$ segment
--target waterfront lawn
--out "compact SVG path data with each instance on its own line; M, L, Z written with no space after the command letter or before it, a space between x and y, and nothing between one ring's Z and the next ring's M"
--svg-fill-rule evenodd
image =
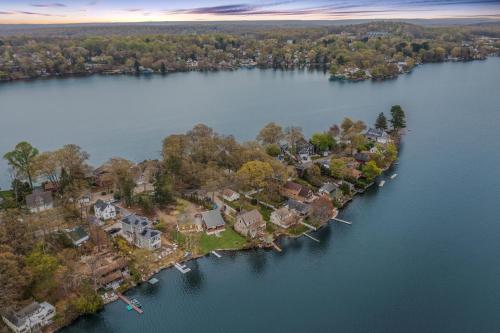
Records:
M244 248L247 244L247 239L237 233L231 228L227 228L225 231L220 234L220 238L214 235L208 235L204 232L200 241L200 249L202 253L207 253L214 250L235 249L239 249Z

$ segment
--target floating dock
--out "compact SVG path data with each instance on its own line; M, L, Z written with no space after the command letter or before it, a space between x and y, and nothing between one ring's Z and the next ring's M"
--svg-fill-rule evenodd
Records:
M352 225L352 222L351 222L337 218L335 218L332 220L343 223L350 225Z
M131 300L130 300L125 296L120 293L117 294L117 295L121 300L127 304L127 307L129 307L134 310L140 314L143 314L144 311L140 308L134 304L133 304Z
M302 234L309 238L313 240L314 241L319 242L317 243L321 242L317 239L313 237L307 233Z
M393 179L397 177L398 175L399 174L394 174L389 178L392 179Z
M219 258L223 257L215 251L211 251L212 254L218 258Z
M148 283L152 285L154 285L158 283L160 281L156 278L150 278L152 279L148 280Z
M379 187L383 187L386 181L384 180L382 180L381 182L380 180Z
M192 270L185 265L177 263L176 264L175 262L174 267L178 270L183 274L185 274L191 271Z

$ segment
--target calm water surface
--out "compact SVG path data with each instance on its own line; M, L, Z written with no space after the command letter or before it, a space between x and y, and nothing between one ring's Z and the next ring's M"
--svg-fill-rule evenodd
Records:
M259 128L269 121L302 126L307 134L323 129L347 116L371 122L379 112L388 110L392 104L401 104L407 111L410 132L405 136L396 178L356 199L340 215L353 222L353 226L333 224L314 235L322 242L305 239L282 241L284 252L256 251L223 254L223 258L208 257L187 264L194 270L185 276L174 270L166 270L157 275L161 282L156 287L142 286L128 293L140 300L146 312L142 316L127 312L122 303L113 303L98 314L78 321L64 332L312 332L500 332L500 131L500 59L491 59L485 62L427 65L397 80L380 83L341 84L328 82L322 73L258 71L176 74L163 78L99 77L17 83L0 86L0 150L2 154L20 140L27 139L43 150L69 142L79 144L91 153L94 162L100 162L116 154L137 160L158 156L162 138L170 133L186 131L195 123L203 122L226 134L234 134L241 139L252 139Z

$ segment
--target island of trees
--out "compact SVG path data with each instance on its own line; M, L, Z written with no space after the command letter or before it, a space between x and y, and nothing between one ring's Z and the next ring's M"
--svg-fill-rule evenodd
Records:
M260 130L254 142L238 143L233 136L220 134L202 124L183 134L174 134L164 138L161 159L135 163L116 156L97 168L88 165L89 154L76 145L68 144L54 150L41 152L28 142L21 142L3 156L10 166L12 188L0 192L0 298L2 313L16 310L35 300L54 304L57 313L51 328L57 328L67 324L80 315L98 311L104 303L116 300L116 294L147 280L160 269L219 250L232 250L259 247L281 250L275 241L281 236L298 237L329 222L346 203L359 193L363 193L386 170L396 161L401 134L406 126L405 111L398 105L392 107L389 114L380 113L370 129L363 121L347 119L313 135L309 140L305 138L300 127L292 126L284 128L275 123L270 123ZM125 224L136 218L142 221L152 221L149 235L161 237L153 244L145 244L126 237ZM221 216L215 228L208 221L209 216ZM196 224L197 219L203 219L203 225Z
M373 23L343 26L299 27L267 27L247 29L235 27L223 29L195 28L187 30L178 29L162 30L157 27L144 28L133 34L133 27L104 27L93 30L87 27L76 28L40 29L12 34L0 35L0 81L74 75L107 74L145 74L195 70L200 71L229 70L245 67L284 69L319 69L330 72L332 78L342 80L387 79L409 71L418 64L448 61L465 61L485 58L490 55L498 55L500 47L500 26L495 24L445 27L425 27L405 23L377 22Z

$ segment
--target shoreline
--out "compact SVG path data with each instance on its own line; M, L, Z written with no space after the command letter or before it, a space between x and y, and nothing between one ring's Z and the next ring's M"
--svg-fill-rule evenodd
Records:
M216 249L213 251L224 252L242 252L261 249L268 251L276 250L278 252L283 252L276 249L273 244L275 244L282 239L298 239L304 236L304 234L311 231L306 231L297 235L295 235L290 233L282 232L273 237L273 241L264 246L264 243L252 244L248 245L242 248L226 249ZM165 270L174 268L175 263L181 264L196 260L208 256L212 253L210 252L203 254L199 254L185 258L176 262L170 262L167 264L160 267L156 270L144 277L143 277L141 282L131 285L118 293L123 294L136 288L144 283L148 283L151 278ZM314 232L317 232L328 226L335 221L332 219L338 217L339 213L349 205L358 195L363 194L369 189L376 187L377 182L375 181L367 186L362 192L355 191L350 198L343 202L341 206L336 209L336 214L327 221L319 225ZM88 315L79 315L68 323L62 326L53 329L49 329L48 332L58 332L70 326L80 319ZM114 297L108 301L104 301L103 306L100 310L90 316L95 315L105 310L105 306L120 300L115 291L113 291ZM388 167L384 169L382 173L379 177L383 176L387 176L388 171L396 164L398 160L394 160Z
M55 74L43 76L20 78L14 79L0 80L0 86L12 83L23 82L31 82L58 79L85 78L96 76L110 77L117 76L134 76L140 78L155 77L159 76L166 77L171 74L188 73L192 72L205 73L228 72L242 70L270 70L287 72L300 71L309 71L311 72L320 71L327 75L329 70L320 65L307 66L288 68L279 68L256 66L249 67L247 66L239 66L232 68L214 68L186 70L176 70L163 73L159 72L143 73L136 73L129 71L124 71L106 73L100 72L87 72L79 73ZM439 62L430 62L417 64L409 70L388 77L380 78L365 77L363 78L347 78L349 77L340 78L334 77L340 74L329 75L327 80L332 82L349 83L355 83L368 81L379 82L394 80L401 76L411 74L414 69L421 66L429 64L458 63L462 63L488 60L492 57L500 57L500 53L486 56L482 59L460 60L446 60Z

